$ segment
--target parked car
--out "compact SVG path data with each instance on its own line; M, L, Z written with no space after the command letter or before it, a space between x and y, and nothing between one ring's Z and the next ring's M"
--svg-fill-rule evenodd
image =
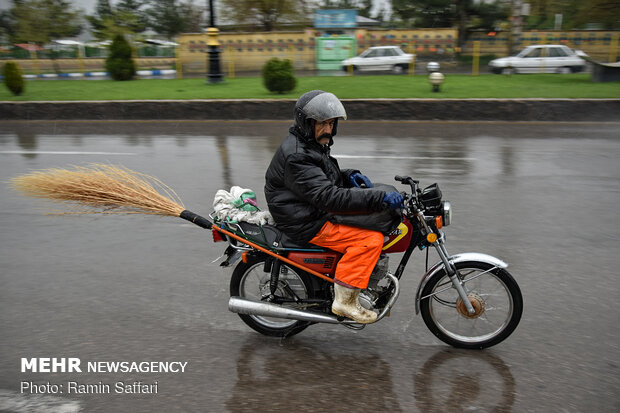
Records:
M583 52L574 50L564 45L532 45L525 48L520 52L514 56L495 59L489 62L489 66L491 71L498 74L527 73L570 73L579 72L585 70L586 62L579 55L584 55Z
M383 71L390 70L396 73L400 73L407 72L413 60L414 55L405 53L398 46L380 46L376 47L370 47L359 55L342 61L342 67L344 71L348 71L350 66L355 71Z

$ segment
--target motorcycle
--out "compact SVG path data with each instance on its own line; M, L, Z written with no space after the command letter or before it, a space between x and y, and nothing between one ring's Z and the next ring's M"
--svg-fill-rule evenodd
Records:
M442 193L437 183L420 190L419 182L407 176L396 176L395 180L410 187L411 193L402 192L404 203L402 222L386 238L381 255L365 290L360 291L359 299L361 306L378 313L377 322L389 314L399 297L401 280L412 253L417 249L427 251L427 270L418 285L415 302L415 313L421 315L428 329L443 342L458 348L477 349L487 348L503 341L516 329L522 315L523 301L519 285L507 270L508 264L490 255L479 253L449 254L443 229L452 222L452 209L449 201L442 200ZM331 313L335 269L342 254L314 245L298 245L274 226L235 222L219 221L211 215L212 222L185 210L180 216L212 231L215 242L228 242L222 267L235 265L230 282L229 310L237 314L249 327L265 335L282 337L296 335L314 323L338 324L354 329L363 329L365 325ZM394 273L389 270L389 255L393 253L404 253ZM428 269L428 252L431 247L438 253L440 260Z

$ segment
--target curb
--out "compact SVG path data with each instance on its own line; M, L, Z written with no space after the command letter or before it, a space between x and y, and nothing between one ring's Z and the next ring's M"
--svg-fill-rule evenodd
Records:
M58 74L54 73L33 75L29 74L23 75L23 78L28 79L34 79L41 78L45 79L62 78L100 78L109 77L109 72L85 72L83 73L62 73ZM176 75L176 70L168 69L169 70L163 69L165 70L141 70L136 72L137 76L144 76L148 77L155 76L165 76ZM0 75L0 80L4 79L4 77Z
M405 120L409 121L428 120L446 121L453 120L482 121L599 121L604 122L617 120L620 112L620 99L342 99L350 120ZM274 100L224 100L159 100L137 101L38 101L18 102L6 101L0 102L0 120L292 120L295 100L290 99Z

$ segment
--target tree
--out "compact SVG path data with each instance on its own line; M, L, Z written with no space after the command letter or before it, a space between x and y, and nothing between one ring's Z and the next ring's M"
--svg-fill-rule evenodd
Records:
M368 18L370 18L370 12L372 8L372 0L365 0L361 2L361 6L358 6L357 11L358 9L358 15Z
M114 38L117 34L133 34L142 32L147 29L148 19L145 11L141 9L144 5L144 1L130 0L122 0L114 7L111 6L109 0L97 0L97 4L94 15L86 16L92 28L92 32L95 37L101 40Z
M262 70L263 83L269 91L281 94L292 91L295 87L297 82L294 76L294 72L291 60L285 59L272 58L266 62Z
M139 33L145 31L148 25L148 18L145 12L141 9L145 2L136 0L122 0L115 6L116 25L126 28L129 33Z
M222 14L239 25L248 24L259 26L266 31L272 31L279 27L284 22L298 21L304 19L306 15L304 8L303 3L295 0L265 0L261 1L249 0L222 0L221 4L223 7Z
M415 1L409 0L393 0L393 12L398 15L407 27L452 27L456 16L455 12L457 4L463 2L463 0L419 0Z
M13 29L10 33L12 43L25 43L32 42L40 45L49 43L51 40L76 36L81 32L82 28L79 22L81 16L80 12L72 10L70 2L63 0L13 0L13 6L10 11L13 21Z
M4 82L7 88L16 96L20 95L24 90L24 85L25 85L21 70L21 69L17 63L10 61L4 65L3 74L4 78Z
M324 1L320 8L323 9L352 9L357 10L357 15L365 17L370 18L370 12L373 6L373 0L325 0Z
M510 13L509 8L501 2L497 1L492 3L482 2L474 2L471 0L456 0L456 25L458 28L458 43L459 47L463 48L472 30L482 30L493 31L502 21L506 21Z
M392 0L393 13L399 17L405 27L412 27L418 14L418 8L414 2L409 0Z
M109 0L97 0L97 4L95 10L95 14L86 16L87 21L91 24L91 31L96 38L101 39L105 38L103 33L106 29L106 21L113 21L113 11L111 6Z
M2 10L4 11L0 11L0 44L5 44L9 43L9 38L11 38L14 32L14 26L12 17L10 11L6 10Z
M616 0L591 0L578 2L579 6L577 9L578 10L572 22L574 26L580 26L586 23L601 23L605 29L620 29L620 1Z
M194 5L192 0L188 1L190 2L182 3L180 7L180 14L184 24L183 32L196 33L202 32L204 24L203 23L203 10L198 6Z
M106 70L114 80L124 81L125 80L132 80L136 73L135 63L133 60L131 47L124 37L125 36L119 34L114 39L110 46L108 56L105 63Z
M400 18L405 26L412 27L457 27L459 46L462 47L466 42L470 31L474 29L481 29L492 30L501 21L507 19L508 11L499 0L491 3L466 0L393 0L393 10Z
M185 23L179 5L176 0L153 0L150 4L150 8L146 10L149 17L149 25L156 32L164 35L170 40L178 34L183 32L185 28Z
M323 9L356 9L357 7L357 1L353 0L324 0L323 6L320 7Z
M527 20L527 27L538 29L550 29L555 28L555 14L562 14L562 28L577 28L588 23L596 23L600 24L607 29L615 29L620 27L620 1L616 0L529 0L530 6L530 15Z

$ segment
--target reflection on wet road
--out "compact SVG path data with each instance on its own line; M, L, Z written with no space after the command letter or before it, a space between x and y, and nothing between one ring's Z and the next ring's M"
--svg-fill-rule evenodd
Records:
M620 124L569 123L347 122L341 123L332 152L343 168L356 167L376 182L393 183L393 175L411 175L425 184L437 182L454 209L454 224L446 229L450 252L478 251L504 259L523 290L525 309L521 324L510 338L493 348L480 352L451 349L434 338L414 311L414 294L425 267L425 256L417 251L401 283L402 293L390 317L359 332L332 325L314 325L296 337L283 340L260 336L227 311L229 271L214 262L223 252L222 244L212 244L210 234L180 219L142 216L45 216L50 204L20 197L5 185L0 187L0 283L0 411L53 411L116 412L120 411L299 412L373 411L424 412L618 411L619 357L617 311L620 228L616 211L620 198ZM151 122L0 122L0 169L4 180L31 170L94 162L119 164L157 177L174 189L189 209L206 216L216 190L236 185L254 189L263 207L264 172L290 123L286 122ZM78 357L83 361L187 361L185 373L21 373L21 357ZM158 382L158 394L19 394L23 381L37 384Z

